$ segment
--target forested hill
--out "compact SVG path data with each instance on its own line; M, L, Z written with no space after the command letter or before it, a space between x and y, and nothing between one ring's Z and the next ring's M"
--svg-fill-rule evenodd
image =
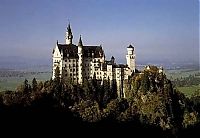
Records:
M83 85L76 85L71 82L69 78L59 77L59 72L57 71L56 79L43 82L38 82L35 78L30 83L26 80L18 87L16 91L8 91L0 93L0 113L4 119L3 121L11 122L15 127L19 124L24 124L24 126L37 125L39 129L41 127L54 127L71 130L99 130L100 132L111 131L118 133L124 131L128 133L140 133L141 137L143 135L161 136L165 137L184 136L194 134L199 126L200 100L200 94L196 94L190 99L187 98L181 93L174 88L170 80L166 78L165 74L159 71L158 67L152 66L150 68L134 74L126 85L126 98L117 98L117 95L115 83L111 83L108 81L104 81L103 84L98 82L95 78L92 80L84 80Z

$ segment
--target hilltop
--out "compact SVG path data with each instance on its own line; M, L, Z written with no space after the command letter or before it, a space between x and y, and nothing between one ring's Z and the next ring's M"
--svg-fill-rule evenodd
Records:
M67 78L59 78L59 75L53 80L46 81L43 83L33 79L30 86L27 79L26 81L14 91L10 91L2 92L0 96L0 111L1 115L9 116L13 116L7 120L20 123L14 119L22 119L27 118L31 120L31 124L38 123L40 124L39 120L47 124L51 122L65 124L66 127L70 126L75 129L78 128L103 128L103 130L112 129L114 128L124 130L128 129L143 130L151 134L171 136L182 136L183 132L188 130L195 125L199 123L199 104L198 99L200 94L198 94L191 99L189 99L177 90L175 88L170 80L155 66L151 66L134 75L126 85L127 92L126 95L127 98L117 98L115 86L111 86L106 80L103 84L95 79L89 81L85 80L83 85L75 85ZM35 119L39 119L34 122L31 118L30 115Z

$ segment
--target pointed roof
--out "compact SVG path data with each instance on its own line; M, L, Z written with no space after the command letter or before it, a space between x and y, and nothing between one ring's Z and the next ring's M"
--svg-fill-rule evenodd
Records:
M67 28L67 32L70 34L72 34L71 27L70 28L70 23L69 23Z
M82 39L81 40L81 36L80 34L79 43L78 41L78 46L83 46Z
M131 44L126 48L134 48Z

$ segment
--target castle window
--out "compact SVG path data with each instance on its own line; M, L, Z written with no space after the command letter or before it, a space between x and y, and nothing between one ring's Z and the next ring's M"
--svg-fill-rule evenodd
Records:
M75 60L72 61L75 62Z
M70 63L69 65L69 70L70 68Z
M64 61L67 62L67 60Z
M72 69L69 70L72 72Z
M70 58L69 61L70 62L71 62Z
M72 65L75 66L75 64Z
M75 71L75 69L72 70Z
M72 73L70 73L70 76L72 76Z

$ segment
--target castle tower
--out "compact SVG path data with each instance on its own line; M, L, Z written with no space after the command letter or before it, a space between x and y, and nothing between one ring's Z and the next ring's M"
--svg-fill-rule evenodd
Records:
M115 63L115 59L112 55L111 60L112 65Z
M79 66L78 71L78 83L81 84L83 83L83 46L81 37L80 35L78 46L78 58L79 56L78 63L78 68Z
M70 24L68 24L68 26L66 30L65 39L65 43L68 44L72 44L73 35L71 29Z
M127 46L127 52L128 52L126 56L127 64L131 71L132 74L133 70L135 73L135 67L136 69L135 64L135 58L134 47L131 45L130 44L128 48Z

